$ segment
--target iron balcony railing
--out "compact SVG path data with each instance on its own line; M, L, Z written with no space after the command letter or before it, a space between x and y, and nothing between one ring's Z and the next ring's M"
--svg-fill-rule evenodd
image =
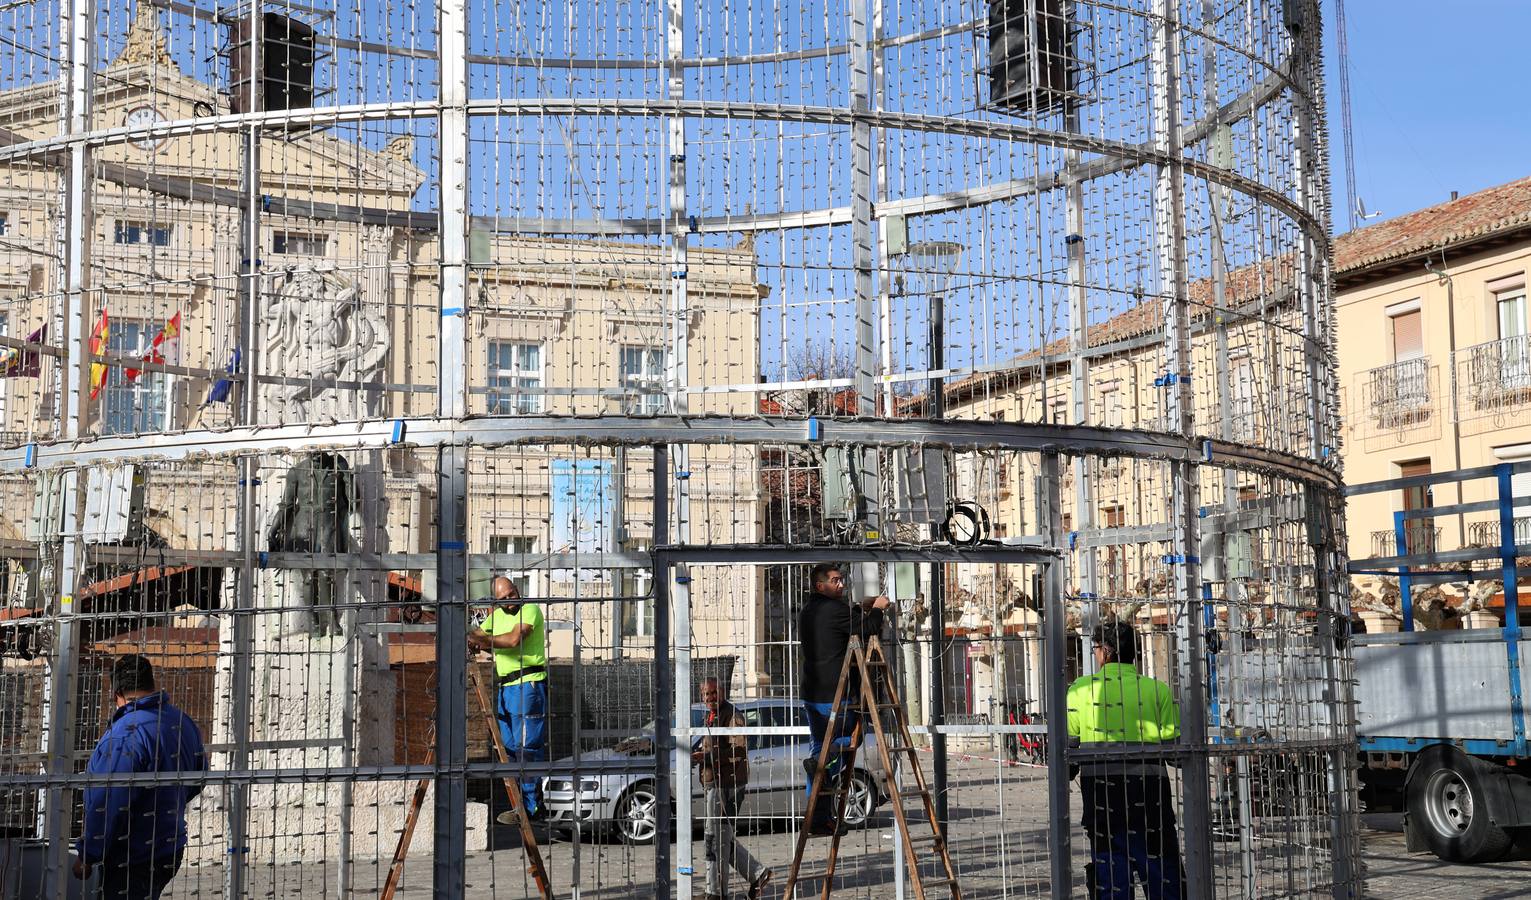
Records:
M1433 553L1439 546L1441 528L1418 522L1412 522L1405 527L1405 535L1407 542L1406 552L1410 554ZM1372 552L1373 557L1387 557L1400 555L1397 547L1396 532L1390 529L1383 531L1375 531L1371 532Z
M1482 547L1497 546L1500 542L1500 524L1498 520L1492 520L1470 523L1468 527L1468 539L1470 545ZM1516 545L1531 544L1531 517L1516 517L1513 521L1514 542Z
M1468 414L1488 412L1512 406L1531 405L1531 335L1520 335L1476 345L1457 352L1458 400Z
M1433 408L1432 399L1430 357L1421 357L1397 362L1361 373L1364 402L1370 414L1381 428L1394 428L1405 427L1428 418Z

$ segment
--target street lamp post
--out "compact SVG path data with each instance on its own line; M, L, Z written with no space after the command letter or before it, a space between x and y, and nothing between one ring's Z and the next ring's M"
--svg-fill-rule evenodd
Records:
M945 418L944 377L939 374L945 367L944 336L945 296L961 258L963 246L953 241L930 240L912 244L905 255L908 274L928 297L927 360L927 419L938 420ZM940 563L932 563L930 574L930 611L932 626L931 702L928 717L933 758L933 775L937 820L944 834L949 820L947 754L945 735L939 729L944 723L947 643L945 620L945 566Z

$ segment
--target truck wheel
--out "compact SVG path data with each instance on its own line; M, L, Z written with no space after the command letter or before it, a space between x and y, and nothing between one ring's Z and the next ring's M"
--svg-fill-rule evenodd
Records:
M1430 850L1439 858L1446 861L1466 863L1484 862L1499 859L1510 848L1512 841L1507 831L1490 821L1484 788L1472 761L1455 752L1428 754L1418 764L1419 768L1409 778L1407 790L1407 807L1411 823L1415 824Z

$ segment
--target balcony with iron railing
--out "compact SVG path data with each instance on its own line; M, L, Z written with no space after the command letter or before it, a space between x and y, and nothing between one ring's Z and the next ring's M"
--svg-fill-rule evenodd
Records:
M1405 526L1406 550L1407 554L1434 553L1440 545L1441 528L1431 525L1418 522L1412 522ZM1395 529L1371 532L1372 557L1389 557L1399 555Z
M1412 427L1428 421L1434 413L1434 397L1432 371L1428 356L1396 362L1359 373L1358 379L1361 389L1361 413L1367 417L1380 429L1402 429Z
M1472 346L1455 353L1458 410L1462 418L1475 418L1494 415L1514 408L1531 407L1531 335L1518 335Z
M1470 546L1481 547L1499 546L1500 540L1500 522L1496 519L1492 520L1468 523L1468 542ZM1515 517L1513 521L1513 539L1516 545L1531 544L1531 517Z

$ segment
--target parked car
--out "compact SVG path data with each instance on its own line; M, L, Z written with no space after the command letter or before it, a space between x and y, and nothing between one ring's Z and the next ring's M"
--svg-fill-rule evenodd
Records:
M748 726L799 727L802 733L749 736L747 742L751 778L739 820L757 829L800 820L804 811L805 777L803 763L808 754L807 723L800 702L770 698L736 703ZM657 832L655 779L651 771L550 776L542 782L549 824L558 829L590 831L613 830L622 841L640 845L652 842ZM846 824L859 828L886 799L880 788L881 761L871 732L856 758ZM604 750L584 754L579 758L586 763L624 758L653 764L653 723L638 734ZM692 777L693 813L700 820L702 792L699 779ZM691 708L692 728L702 728L707 708L699 704ZM572 764L572 756L560 761Z

